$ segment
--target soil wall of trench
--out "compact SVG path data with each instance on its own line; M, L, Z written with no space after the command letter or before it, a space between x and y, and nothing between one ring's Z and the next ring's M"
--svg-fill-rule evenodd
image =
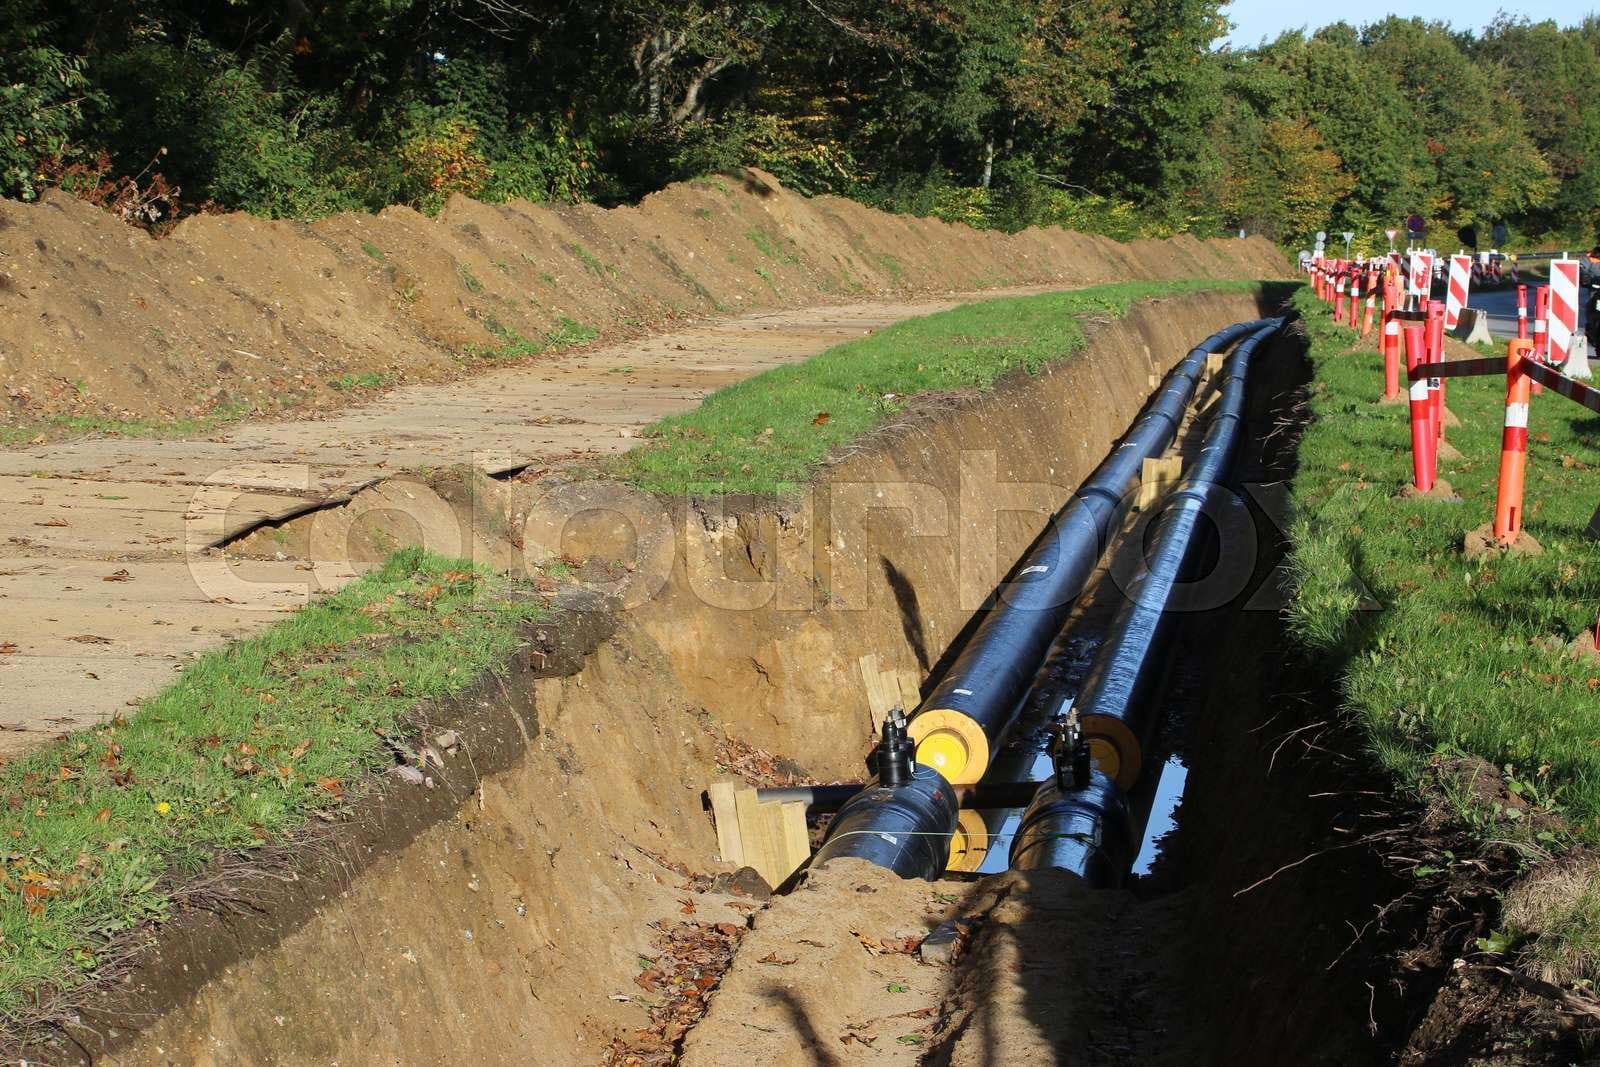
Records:
M926 680L992 587L1124 429L1164 372L1213 329L1261 313L1258 296L1205 292L1146 302L1120 320L1094 325L1087 349L1036 377L1016 376L991 393L926 403L827 469L800 504L658 505L671 530L665 546L634 538L639 562L618 593L624 607L569 588L514 662L451 705L429 710L426 733L454 730L460 743L439 753L428 786L391 783L344 824L321 830L248 867L226 867L179 902L187 905L119 984L86 1004L44 1061L134 1064L339 1064L442 1062L597 1063L611 1037L648 1023L635 978L660 926L680 921L747 923L753 905L695 876L725 871L700 794L710 781L730 777L730 738L781 755L822 781L860 778L872 730L858 664L863 655ZM577 557L616 534L608 520L572 523L546 547ZM527 516L543 486L506 488L497 505Z

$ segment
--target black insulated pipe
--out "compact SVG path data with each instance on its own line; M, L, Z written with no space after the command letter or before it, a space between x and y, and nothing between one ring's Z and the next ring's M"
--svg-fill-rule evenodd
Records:
M933 769L915 764L910 782L895 787L872 783L842 805L830 825L827 838L810 862L817 867L837 858L861 858L888 869L903 878L936 879L949 863L952 833L958 817L959 799L954 788Z
M1128 824L1126 794L1140 778L1144 753L1159 718L1159 692L1171 654L1173 633L1182 613L1172 610L1180 583L1189 577L1207 545L1211 524L1206 514L1219 506L1244 506L1220 485L1231 466L1242 436L1248 369L1257 345L1279 330L1285 320L1274 318L1238 346L1225 365L1220 398L1198 454L1183 482L1168 498L1155 524L1146 568L1127 591L1074 705L1095 766L1096 783L1072 796L1051 782L1041 789L1012 844L1012 864L1072 870L1098 886L1118 883L1123 874L1104 881L1109 860L1122 861L1124 829ZM1094 847L1065 846L1071 840ZM1115 785L1108 793L1103 782Z
M1223 328L1187 353L1120 443L1055 518L1014 572L1020 580L1000 589L999 605L991 610L911 723L911 736L917 743L917 781L895 789L875 784L842 806L813 862L849 857L861 857L906 877L937 878L947 867L960 808L950 785L973 785L989 764L989 754L1011 726L1072 605L1087 584L1125 508L1128 491L1141 472L1143 459L1159 455L1170 446L1203 374L1207 357L1261 327L1267 320L1258 320Z
M1125 512L1128 495L1140 475L1144 459L1161 455L1171 444L1203 374L1207 357L1262 327L1266 319L1232 325L1211 335L1185 355L1118 445L1057 514L1046 531L1014 569L1013 580L998 587L995 602L948 671L929 694L909 725L919 760L958 785L977 783L1016 717L1042 661L1075 602L1089 581L1112 534Z
M1041 787L1027 808L1018 827L1010 857L1010 867L1020 870L1058 869L1074 871L1094 886L1118 885L1134 860L1140 843L1126 797L1110 777L1096 770L1085 787L1076 789L1066 788L1054 777Z

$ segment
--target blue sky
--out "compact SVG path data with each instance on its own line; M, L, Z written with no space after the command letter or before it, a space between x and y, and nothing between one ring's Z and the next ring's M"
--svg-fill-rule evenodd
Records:
M1458 29L1481 30L1502 9L1535 21L1553 19L1564 25L1576 24L1594 7L1600 8L1600 0L1572 2L1568 0L1525 0L1512 4L1499 0L1414 0L1398 7L1384 0L1337 0L1308 12L1307 7L1278 0L1233 0L1224 8L1224 13L1236 26L1227 40L1236 48L1255 46L1264 37L1270 40L1284 30L1316 27L1340 20L1357 25L1378 20L1392 13L1448 22Z

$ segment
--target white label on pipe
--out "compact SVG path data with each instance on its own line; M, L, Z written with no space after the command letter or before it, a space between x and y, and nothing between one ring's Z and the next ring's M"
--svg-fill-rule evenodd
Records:
M957 695L973 695L973 691L966 689L956 689L952 692Z
M1032 565L1019 572L1019 577L1034 573L1047 573L1050 568L1046 565Z
M1424 401L1428 399L1428 384L1426 380L1417 380L1410 383L1409 390L1409 399L1413 401Z
M1529 416L1529 405L1524 403L1510 403L1506 405L1504 426L1518 428L1527 428Z

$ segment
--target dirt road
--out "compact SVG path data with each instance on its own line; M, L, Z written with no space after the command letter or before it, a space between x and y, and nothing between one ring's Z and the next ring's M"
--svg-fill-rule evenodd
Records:
M261 523L293 515L400 472L472 463L493 473L581 453L614 453L630 447L633 433L656 418L694 406L711 391L775 365L805 359L835 344L901 320L979 299L1038 292L1057 286L973 292L905 300L846 304L733 317L633 342L550 358L453 383L404 386L361 408L321 421L244 423L216 436L187 440L99 438L0 453L0 594L6 619L0 642L0 759L31 750L56 736L120 714L161 688L201 652L262 629L304 604L311 594L347 581L348 569L294 560L225 560L213 546Z

